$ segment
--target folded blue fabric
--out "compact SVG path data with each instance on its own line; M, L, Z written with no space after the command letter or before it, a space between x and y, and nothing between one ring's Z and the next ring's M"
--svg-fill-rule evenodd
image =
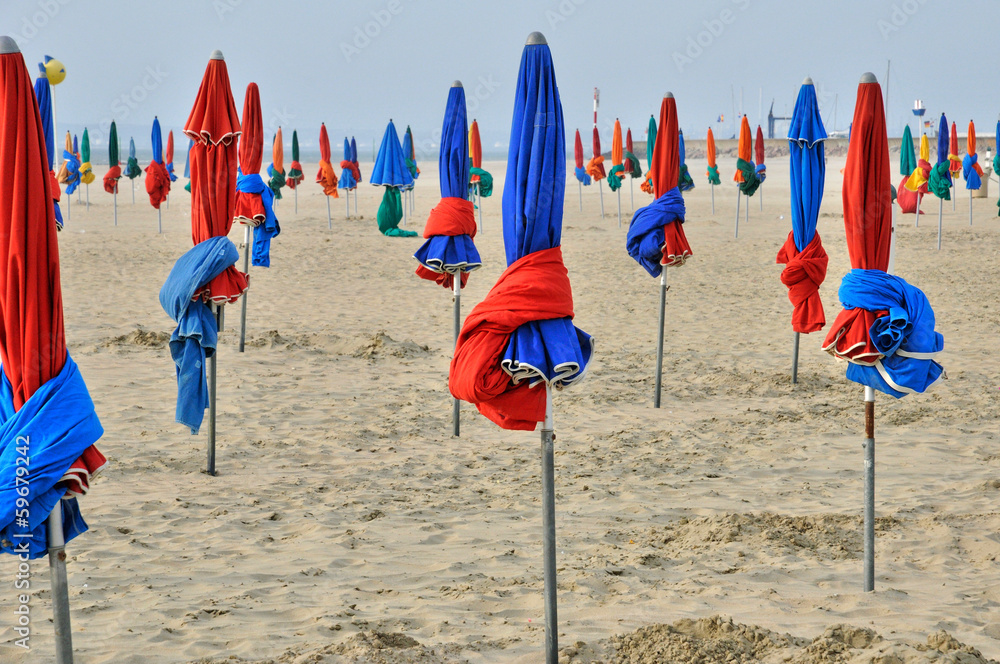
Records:
M215 351L218 335L217 322L209 306L201 298L191 299L207 284L239 259L239 252L230 240L225 236L211 238L200 243L186 253L176 262L159 294L160 303L168 315L178 324L171 337L169 345L171 354L176 366L178 389L176 421L190 427L192 434L198 434L208 403L208 389L205 371L205 359Z
M581 167L575 168L575 173L577 180L585 186L591 185L592 181L591 176L587 173L585 168Z
M963 176L966 182L966 188L969 190L977 190L981 188L982 184L981 176L977 172L974 167L978 160L978 155L972 155L966 154L963 159Z
M850 363L847 372L848 379L873 388L897 398L910 394L923 392L944 374L943 367L934 359L943 349L943 336L934 329L935 322L934 313L924 293L901 278L878 270L854 269L844 277L839 290L839 297L845 309L861 309L869 311L888 311L887 315L877 318L869 330L870 339L877 350L886 356L871 366Z
M665 242L664 226L675 221L683 224L685 216L685 207L683 199L678 187L670 190L650 204L636 211L630 223L627 235L626 247L629 255L635 259L653 277L660 276L662 269L662 253Z
M270 263L269 253L271 240L280 234L280 226L273 209L274 205L274 193L259 174L245 175L239 173L237 179L237 191L261 196L266 215L264 222L254 227L253 236L252 266L269 267Z
M30 559L44 556L48 547L47 517L58 504L63 511L64 535L67 542L87 529L75 499L60 500L66 491L56 484L86 449L98 441L104 433L86 386L75 362L67 353L65 365L58 375L41 386L18 411L14 412L12 388L5 374L0 382L0 506L0 550L6 553L27 554Z

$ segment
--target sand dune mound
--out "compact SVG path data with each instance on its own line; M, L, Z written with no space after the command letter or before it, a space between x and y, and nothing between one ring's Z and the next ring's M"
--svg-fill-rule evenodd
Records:
M744 625L716 616L697 620L680 620L671 625L659 625L644 627L629 634L616 636L611 639L614 652L609 661L615 664L660 664L666 662L685 664L724 662L728 664L769 664L781 662L792 664L922 664L926 663L975 664L995 664L995 660L985 659L979 651L958 641L943 631L928 635L926 643L888 641L870 629L839 625L830 626L817 638L810 640L780 634L755 626Z
M105 341L100 344L100 348L164 348L169 342L171 337L170 333L157 331L150 331L146 330L141 327L137 327L136 329L126 334L114 337Z

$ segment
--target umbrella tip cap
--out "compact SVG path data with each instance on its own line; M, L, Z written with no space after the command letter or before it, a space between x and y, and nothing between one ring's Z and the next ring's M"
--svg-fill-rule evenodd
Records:
M529 35L526 41L526 45L547 45L547 40L541 32L536 31L529 34Z
M455 80L452 85L451 87L454 88L463 88L463 83L459 80Z
M0 38L0 54L6 54L19 53L20 49L15 41L12 37L3 34Z
M219 60L224 61L224 57L222 51L217 49L212 52L210 56L210 60Z
M861 84L870 83L877 83L877 79L875 75L871 72L867 72L862 75L860 82Z
M672 92L669 91L664 94L664 99L670 99L674 98L674 96Z
M802 85L814 85L813 79L809 76L806 76L802 83Z

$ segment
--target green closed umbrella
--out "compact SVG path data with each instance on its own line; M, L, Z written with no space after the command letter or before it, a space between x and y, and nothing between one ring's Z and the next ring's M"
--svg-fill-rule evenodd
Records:
M107 192L113 194L114 208L114 225L117 226L117 195L118 181L121 177L122 173L120 165L118 137L116 123L112 121L109 132L109 171L104 177L104 187Z
M909 126L907 125L904 129L901 142L900 159L900 174L908 178L916 169L917 164L912 136Z
M89 135L87 128L85 128L83 134L80 147L81 155L81 163L80 170L81 182L85 185L87 210L89 210L89 184L94 181L96 177L93 172L93 168L91 162L91 155Z
M286 179L286 185L294 191L295 195L295 213L297 214L298 187L303 180L304 176L299 159L299 145L297 135L297 131L293 129L292 146L292 159Z

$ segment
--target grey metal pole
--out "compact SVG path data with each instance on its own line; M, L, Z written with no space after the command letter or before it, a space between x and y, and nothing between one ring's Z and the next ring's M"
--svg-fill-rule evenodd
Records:
M797 374L799 351L800 333L795 331L794 335L793 354L792 383L797 385Z
M973 224L973 206L972 195L972 191L970 188L969 193L969 210L970 228Z
M131 187L132 193L132 201L133 207L135 204L135 194L134 179L130 178Z
M114 226L117 226L117 191L115 191L113 195L114 207ZM117 185L116 188L117 190Z
M297 216L298 212L298 188L297 185L294 189L295 209L295 213Z
M346 215L344 219L350 219L350 190L345 188Z
M747 195L747 205L745 209L745 223L749 224L749 213L750 201L750 197L751 196Z
M217 363L219 348L218 343L211 357L207 359L208 366L209 408L207 459L207 475L216 476L216 422L217 410L216 406L217 388ZM222 329L222 307L213 302L211 305L212 311L215 316L219 330Z
M742 195L738 190L737 207L735 221L735 233L734 237L738 239L738 230L740 214L740 206Z
M51 590L54 620L56 659L56 664L73 664L73 656L66 562L65 546L61 502L54 507L47 520L48 542L48 553L51 579Z
M875 541L874 524L875 519L874 506L875 480L874 397L874 389L866 386L864 395L865 405L865 433L866 437L864 446L865 456L864 468L865 472L864 481L864 592L872 592L874 588L874 545Z
M922 200L922 195L918 193L917 204L915 214L915 227L919 227L919 222L920 208Z
M714 189L715 185L713 184L709 186L711 190L711 195L712 215L714 216L715 212L714 195Z
M357 189L355 190L354 201L355 216L357 219L358 213L358 211L357 207L358 203L358 193Z
M246 331L247 299L248 291L244 291L241 298L240 335L238 348L240 353L244 352L245 345ZM251 249L251 235L250 224L244 225L244 243L243 270L244 274L248 274Z
M939 219L938 228L937 249L940 250L941 248L942 225L943 209L943 199L939 199Z
M332 231L332 221L331 210L330 197L326 196L327 201L328 213L328 229Z
M621 192L620 187L617 191L617 195L618 217L618 226L620 230L622 224L621 209Z
M629 179L630 187L630 202L633 213L635 209L634 202L634 183L633 185L634 178L630 175Z
M482 208L482 197L477 184L476 191L476 195L478 203L478 209L479 223L480 231L484 230L483 229Z
M952 180L952 193L953 211L956 211L957 203L956 199L957 189L957 183L953 177Z
M454 284L453 283L454 294L453 298L454 304L454 338L457 346L457 342L461 329L461 278L462 272L459 270L453 274ZM457 437L460 435L460 402L458 398L453 398L453 435Z
M89 184L85 184L86 194L86 208L89 212L90 203L89 198Z
M159 208L157 208L158 216L158 234L162 234L162 210Z
M665 302L667 287L667 267L662 267L660 283L659 314L657 351L655 383L654 407L659 409L661 401L661 391L664 337L665 311Z
M582 198L582 182L578 182L579 200L579 205L581 213L583 211Z
M603 199L603 187L601 182L599 180L599 187L600 199L602 219L604 218L605 214Z
M546 417L541 431L543 538L545 634L546 664L558 664L558 635L555 524L554 465L554 437L552 411L552 396L551 387L546 381Z
M763 209L762 196L762 189L758 188L757 195L758 193L760 211L764 210Z

